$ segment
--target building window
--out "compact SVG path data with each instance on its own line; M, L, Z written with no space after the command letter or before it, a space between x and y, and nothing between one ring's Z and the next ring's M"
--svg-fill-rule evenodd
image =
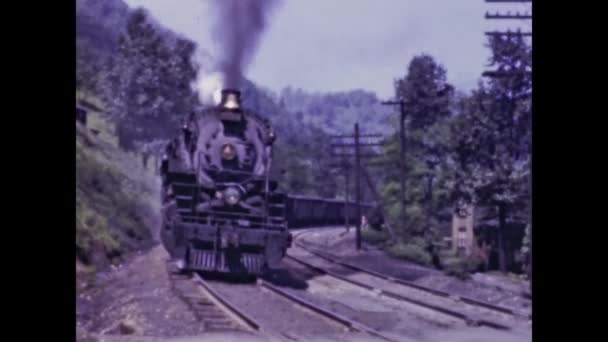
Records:
M457 239L457 247L460 248L466 248L466 243L467 239L466 232L466 227L460 227L458 228Z

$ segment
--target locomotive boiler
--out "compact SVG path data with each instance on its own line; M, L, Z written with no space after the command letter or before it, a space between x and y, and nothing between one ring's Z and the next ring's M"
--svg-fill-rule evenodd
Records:
M195 270L258 275L269 269L276 268L291 243L291 236L288 231L286 216L286 195L277 191L277 183L269 178L275 136L269 120L241 106L240 91L227 89L222 91L222 97L219 105L199 109L191 113L184 122L181 134L167 145L161 166L162 188L162 214L161 241L181 270Z

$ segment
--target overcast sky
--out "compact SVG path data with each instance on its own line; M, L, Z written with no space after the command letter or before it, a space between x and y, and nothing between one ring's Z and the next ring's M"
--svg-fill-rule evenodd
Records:
M531 30L531 23L512 20L485 20L485 11L532 11L529 4L489 4L482 0L282 0L270 19L269 24L245 76L257 83L276 91L288 86L298 87L310 91L340 91L361 88L376 92L380 97L387 98L393 96L393 80L405 74L412 56L423 53L430 54L447 69L448 80L461 90L467 91L476 85L490 52L484 45L486 38L483 31L518 27L526 31ZM189 37L213 54L213 39L210 35L209 0L124 0L131 7L145 7L164 25Z

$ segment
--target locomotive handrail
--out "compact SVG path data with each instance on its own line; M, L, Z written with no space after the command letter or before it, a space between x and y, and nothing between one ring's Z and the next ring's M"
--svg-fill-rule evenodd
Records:
M257 218L261 220L262 220L266 217L263 215L254 215L246 213L236 212L231 212L218 210L214 210L212 211L206 211L203 213L213 214L217 214L238 217L244 217ZM186 216L195 216L200 217L199 213L192 214L192 211L189 209L177 209L178 214L179 213L190 214L188 215L183 215ZM278 216L268 216L272 219L282 219L282 217Z
M251 229L266 229L279 230L283 230L287 229L287 225L285 224L268 223L262 222L253 222L246 228ZM182 218L182 222L189 224L193 224L198 225L200 220L204 220L204 218L199 217L191 215L183 215ZM234 219L230 218L214 218L213 221L217 223L226 224L231 224Z
M346 202L344 200L336 199L330 199L326 198L309 196L301 195L287 195L288 199L301 200L319 201L323 202L334 203L342 203ZM361 206L370 208L374 207L374 203L361 203ZM351 204L356 204L356 202L354 201L349 201L346 203Z

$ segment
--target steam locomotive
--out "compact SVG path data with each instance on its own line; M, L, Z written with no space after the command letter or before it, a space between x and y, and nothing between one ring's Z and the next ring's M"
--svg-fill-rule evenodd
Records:
M222 91L220 105L194 111L185 121L180 136L167 145L161 166L162 188L162 216L161 241L181 270L199 270L241 274L258 275L277 266L291 244L291 236L288 230L286 216L286 195L277 191L277 182L269 178L275 134L268 120L251 111L241 108L240 91L228 89Z
M185 120L181 134L166 146L160 169L162 184L161 194L162 214L161 241L181 271L207 271L247 275L259 275L278 266L292 242L289 228L342 224L346 218L353 226L358 218L355 203L294 195L289 196L278 191L278 183L269 178L275 134L268 120L253 112L242 108L240 94L237 90L223 90L219 106L202 108L194 112ZM362 205L362 210L368 210L372 206Z

